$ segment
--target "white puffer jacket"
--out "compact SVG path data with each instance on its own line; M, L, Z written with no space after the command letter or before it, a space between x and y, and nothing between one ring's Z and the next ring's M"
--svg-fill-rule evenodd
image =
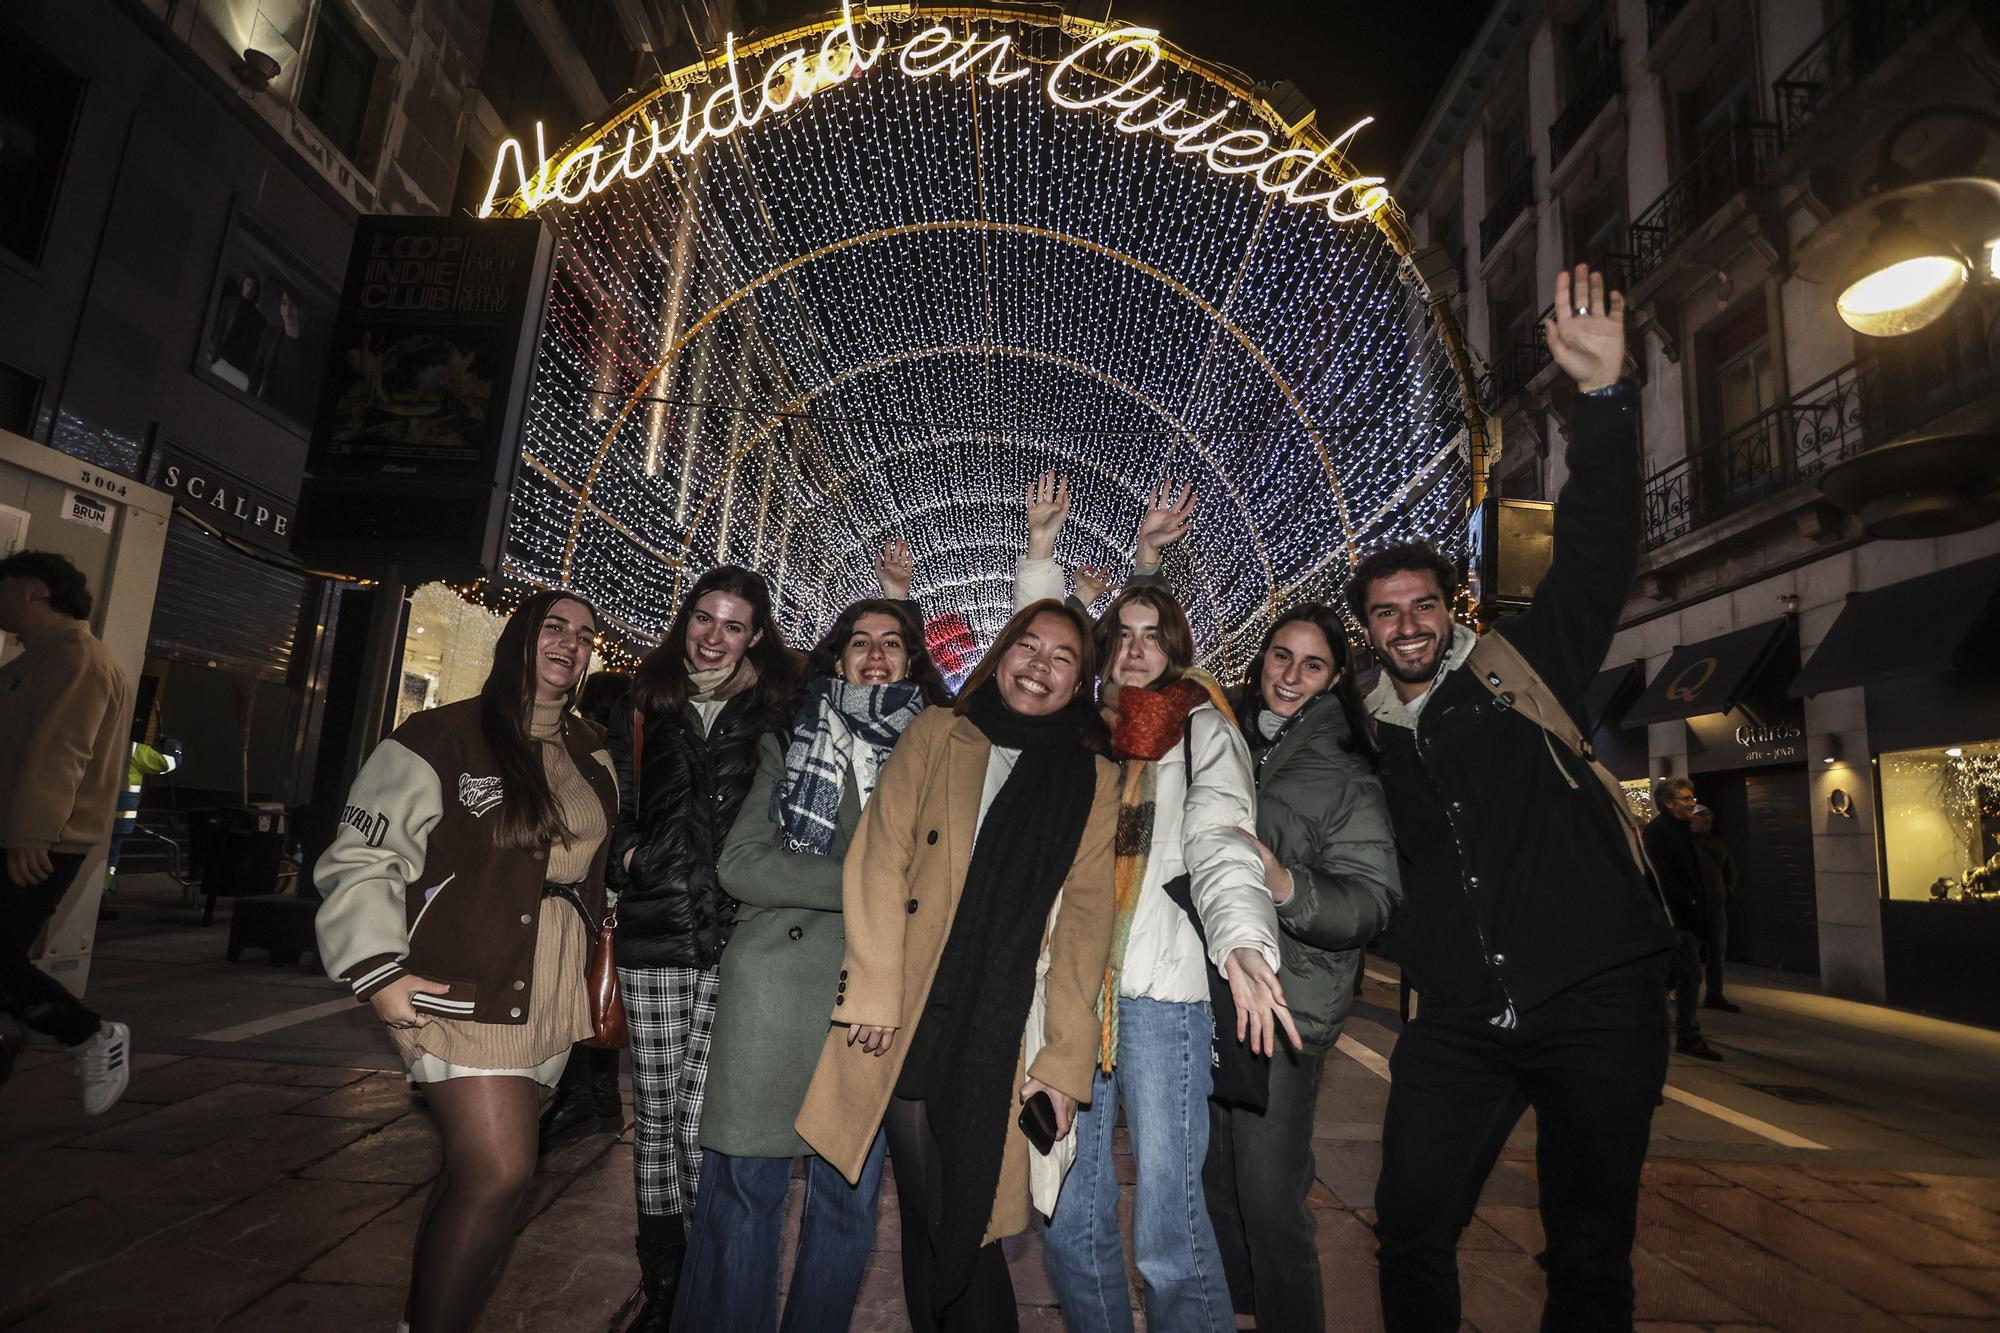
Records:
M1208 939L1207 960L1220 969L1228 954L1239 948L1255 949L1276 973L1280 965L1276 912L1264 883L1262 863L1251 843L1234 830L1255 828L1255 784L1248 747L1237 728L1213 704L1203 704L1189 715L1187 741L1156 761L1154 830L1144 883L1135 908L1120 974L1120 997L1183 1003L1207 1001L1209 993L1200 937L1162 886L1184 873L1190 877L1191 897ZM1020 560L1015 585L1015 607L1065 595L1063 571L1054 560Z

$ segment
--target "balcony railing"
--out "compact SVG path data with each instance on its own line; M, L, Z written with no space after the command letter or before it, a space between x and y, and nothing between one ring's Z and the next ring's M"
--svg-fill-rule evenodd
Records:
M1702 151L1651 206L1633 221L1629 229L1632 270L1629 277L1633 285L1644 281L1694 231L1731 197L1745 188L1766 183L1780 146L1777 126L1765 123L1746 123L1733 126Z
M1525 387L1539 369L1549 361L1550 355L1543 339L1538 337L1512 342L1496 355L1492 373L1493 395L1491 401L1496 406L1513 398Z
M1500 192L1490 210L1480 224L1481 258L1489 252L1533 200L1533 158L1528 158Z
M1859 367L1851 364L1647 479L1644 504L1644 541L1649 551L1756 503L1865 450L1881 438L1870 426L1864 407Z
M1649 44L1656 42L1661 34L1685 6L1687 0L1647 0L1648 38Z
M1942 8L1943 0L1850 0L1850 8L1774 81L1773 88L1778 123L1784 144L1793 143L1814 121L1828 102L1857 83Z
M1550 161L1552 167L1562 159L1622 87L1618 59L1618 44L1614 41L1601 53L1594 69L1587 75L1549 129Z
M1644 537L1647 549L1654 549L1780 492L1876 445L1934 428L1940 417L2000 395L2000 300L1967 301L1932 330L1894 344L1823 379L1774 408L1649 478L1645 486Z

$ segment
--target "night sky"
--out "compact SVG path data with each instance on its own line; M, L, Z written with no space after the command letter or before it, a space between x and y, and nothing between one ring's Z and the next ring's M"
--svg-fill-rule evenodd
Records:
M1487 12L1486 0L1411 0L1371 4L1353 0L1112 0L1112 20L1160 28L1164 36L1202 58L1236 68L1254 84L1291 80L1318 109L1320 129L1334 135L1367 114L1377 118L1351 145L1350 157L1362 172L1393 178L1431 103ZM744 5L760 27L773 28L829 9L829 0L770 0L762 6ZM1100 13L1102 0L1070 0L1068 11L1093 17Z

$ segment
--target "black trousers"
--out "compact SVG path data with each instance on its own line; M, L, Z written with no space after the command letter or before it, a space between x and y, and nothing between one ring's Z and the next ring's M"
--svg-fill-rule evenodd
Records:
M1677 1039L1699 1036L1698 1006L1703 978L1703 944L1701 938L1693 932L1684 929L1679 931L1680 945L1668 955L1668 986L1672 989Z
M72 1047L94 1036L102 1026L100 1017L32 962L29 951L71 887L86 857L79 855L52 854L53 873L39 885L21 888L0 877L0 1007L31 1028Z
M1314 1109L1327 1047L1308 1047L1299 1051L1283 1051L1271 1060L1269 1103L1263 1112L1210 1103L1210 1137L1203 1175L1206 1196L1234 1306L1239 1313L1255 1315L1258 1329L1274 1333L1316 1333L1324 1327L1323 1296L1314 1222L1306 1201L1317 1170L1312 1145Z
M1548 1277L1543 1330L1630 1329L1634 1302L1631 1265L1640 1172L1667 1068L1663 957L1655 957L1591 978L1527 1013L1508 1031L1481 1020L1415 1019L1405 1027L1391 1056L1392 1087L1384 1126L1383 1163L1376 1194L1379 1276L1385 1326L1389 1333L1455 1333L1461 1321L1456 1246L1507 1136L1529 1105L1536 1111L1539 1205L1547 1245L1539 1260Z
M1011 1278L1000 1242L983 1245L976 1256L969 1285L960 1292L939 1292L936 1281L936 1262L931 1240L943 1216L942 1160L923 1100L893 1097L885 1116L884 1129L895 1182L899 1211L905 1300L912 1333L1017 1333L1019 1324Z

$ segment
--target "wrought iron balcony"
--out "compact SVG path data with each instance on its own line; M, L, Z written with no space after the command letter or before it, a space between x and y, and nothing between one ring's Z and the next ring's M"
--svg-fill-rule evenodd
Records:
M1533 158L1523 161L1520 168L1501 190L1488 214L1482 220L1480 226L1481 258L1486 255L1533 200Z
M1650 477L1644 487L1644 538L1646 549L1654 549L1744 509L1870 447L1882 438L1864 411L1860 368L1853 363Z
M1543 339L1536 337L1528 340L1518 340L1496 352L1492 374L1492 405L1497 407L1518 395L1540 368L1548 363L1551 357Z
M1932 330L1886 346L1799 392L1790 399L1649 478L1645 485L1644 540L1650 550L1720 520L1880 444L1933 429L1945 414L1984 403L2000 394L2000 299L1966 302Z
M1685 239L1731 197L1746 188L1767 183L1771 165L1780 148L1777 125L1765 123L1745 123L1731 127L1702 152L1630 226L1628 250L1632 259L1631 284L1645 281Z
M1594 69L1587 74L1549 130L1550 159L1552 167L1562 159L1622 87L1618 58L1618 42L1612 41L1602 52Z
M1686 5L1686 0L1647 0L1648 37L1649 45L1657 41L1660 35Z
M1805 132L1828 102L1860 81L1943 7L1944 0L1850 0L1850 7L1772 83L1778 123L1784 144L1788 146Z

